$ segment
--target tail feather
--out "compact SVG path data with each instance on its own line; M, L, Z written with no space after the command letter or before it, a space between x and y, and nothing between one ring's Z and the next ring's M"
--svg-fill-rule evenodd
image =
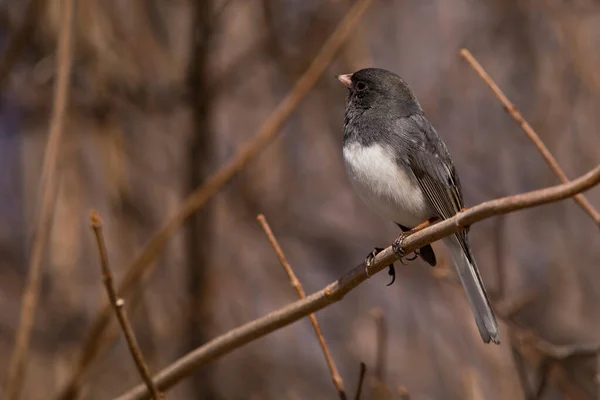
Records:
M485 343L492 341L498 345L500 342L498 325L476 265L474 258L466 253L456 237L453 236L447 239L447 243L452 253L457 272L470 304L481 336Z

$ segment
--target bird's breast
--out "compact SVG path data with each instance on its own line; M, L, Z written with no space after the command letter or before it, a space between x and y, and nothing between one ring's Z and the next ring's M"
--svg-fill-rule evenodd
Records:
M432 216L429 204L424 196L416 179L410 170L404 170L398 163L393 149L389 146L378 144L373 144L366 146L356 142L344 144L343 153L347 173L354 189L362 200L377 213L383 217L409 227L414 227Z

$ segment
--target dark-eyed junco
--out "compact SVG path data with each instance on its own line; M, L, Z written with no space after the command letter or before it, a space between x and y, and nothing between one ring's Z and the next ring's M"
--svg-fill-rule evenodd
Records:
M348 175L355 190L365 203L382 216L395 222L405 232L429 222L450 218L463 209L463 201L459 179L452 160L444 143L425 115L418 101L408 86L398 75L383 69L369 68L357 71L353 74L339 75L338 79L349 88L344 124L343 154ZM465 290L483 341L499 343L499 329L475 261L470 249L466 232L462 231L444 239L452 254L458 275ZM432 248L428 245L418 251L419 256L433 266L436 262ZM401 252L400 242L395 242L394 251ZM372 263L374 252L367 259L367 263ZM393 273L392 265L389 274Z

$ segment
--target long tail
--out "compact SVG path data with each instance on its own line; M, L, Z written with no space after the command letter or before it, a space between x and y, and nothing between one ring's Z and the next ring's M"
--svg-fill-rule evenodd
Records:
M455 235L446 239L446 242L452 253L460 280L469 300L481 337L486 344L492 341L497 344L500 344L499 331L496 319L488 298L474 259L468 252L468 244L466 252Z

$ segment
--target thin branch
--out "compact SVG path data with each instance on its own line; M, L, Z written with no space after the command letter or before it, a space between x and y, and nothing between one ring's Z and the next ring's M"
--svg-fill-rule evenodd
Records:
M399 259L390 246L377 255L371 267L367 268L364 262L359 265L331 284L315 293L232 330L216 338L184 356L157 374L153 380L164 391L176 384L200 366L216 359L244 345L292 323L308 315L339 301L349 292L378 272ZM600 165L593 170L579 178L568 183L489 201L480 204L447 219L404 238L401 244L404 253L408 254L426 245L490 217L562 200L589 189L600 182ZM147 399L147 388L141 384L119 397L119 400Z
M154 400L160 400L162 397L152 380L149 370L145 362L126 312L124 308L124 300L118 297L113 283L112 274L109 264L107 251L103 233L103 224L101 218L96 212L92 212L90 220L97 244L99 253L101 268L103 276L103 280L111 306L113 306L124 335L131 354L133 358L139 373L146 385Z
M63 0L61 29L59 35L57 53L57 66L58 74L55 87L53 103L53 110L50 123L47 146L45 151L40 184L41 199L38 204L37 224L30 256L29 266L26 286L24 291L19 326L16 336L16 343L10 361L7 386L8 400L15 400L19 398L25 375L25 367L40 294L43 263L47 242L51 231L57 191L57 163L66 116L69 97L69 86L72 63L74 14L75 0Z
M305 299L306 295L301 283L295 274L285 255L271 229L264 215L260 214L257 219L266 235L290 280L290 282L297 292L300 299ZM336 365L332 357L315 314L308 315L322 350L331 374L332 380L341 400L345 400L346 398L343 382Z
M377 339L376 340L376 356L375 378L378 384L384 384L385 378L385 364L387 353L387 325L382 309L376 309L372 311L372 315L375 322Z
M516 107L506 96L484 69L467 49L462 49L460 53L463 58L467 61L490 88L504 106L506 110L519 125L538 149L549 166L564 184L570 181L554 157L536 132L523 117ZM600 214L589 202L583 195L579 194L572 197L581 207L586 212L592 217L596 224L600 226Z
M33 35L36 27L36 22L40 13L40 10L45 1L40 0L30 0L24 12L23 20L16 30L10 38L0 60L0 91L5 85L8 77L18 60L21 54Z
M359 378L357 386L356 393L354 399L356 400L360 400L361 396L366 373L366 366L364 362L360 362L360 369Z
M262 126L257 136L226 165L185 200L175 216L165 223L126 270L125 275L118 289L118 293L122 296L142 283L150 276L152 263L159 255L173 235L182 227L186 220L197 212L254 159L273 141L287 120L323 74L374 0L357 0L323 45L321 49L309 67L285 98L279 104ZM74 390L82 376L81 370L86 370L88 365L96 356L96 348L101 341L110 319L111 312L110 305L105 304L93 324L87 340L83 347L82 355L63 394Z

